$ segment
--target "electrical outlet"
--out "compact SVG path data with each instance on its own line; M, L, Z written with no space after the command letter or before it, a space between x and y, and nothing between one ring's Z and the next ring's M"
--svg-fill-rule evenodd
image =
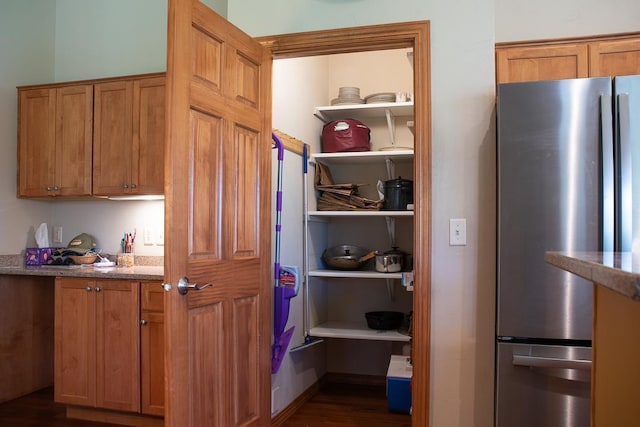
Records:
M156 244L159 245L164 245L164 229L162 226L159 230L158 228Z
M152 227L148 226L144 226L143 244L146 245L153 245L154 243L154 235Z
M54 226L53 241L53 243L62 243L62 237L63 231L62 226Z
M276 413L279 409L279 405L277 401L278 396L279 386L272 388L271 397L271 412L272 414Z
M450 219L450 225L449 229L450 233L450 246L466 246L466 219L462 219Z

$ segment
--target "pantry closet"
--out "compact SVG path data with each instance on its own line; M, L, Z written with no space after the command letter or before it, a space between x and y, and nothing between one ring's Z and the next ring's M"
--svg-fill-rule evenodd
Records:
M428 302L423 297L429 290L429 239L430 137L428 69L428 46L419 45L420 67L426 77L416 79L414 64L414 45L391 42L392 48L354 49L342 53L315 55L278 55L278 48L271 47L275 54L273 69L273 128L309 145L307 187L304 191L303 155L289 151L285 152L283 193L282 264L300 266L303 289L292 300L288 325L296 328L287 353L278 373L272 375L272 412L276 414L291 405L322 377L336 375L356 381L378 381L386 376L391 355L411 354L408 315L418 309L413 332L419 331L420 384L428 384ZM321 164L328 168L335 183L357 183L359 195L372 200L379 200L378 183L400 177L414 182L415 204L402 212L381 210L373 212L329 212L318 207L314 184L316 167ZM374 257L358 271L332 272L321 259L326 248L341 244L355 244L380 254L397 246L405 255L406 261L402 272L382 273L376 271ZM371 134L371 151L346 155L322 153L321 133L325 124L337 119L356 119L368 126ZM368 328L364 313L378 310L399 311L407 315L400 330L382 331ZM357 87L362 101L346 102L338 98L343 87ZM414 268L419 271L414 282L420 288L417 293L411 287ZM377 103L375 97L393 94L393 101L383 98ZM421 416L429 410L421 407ZM418 294L421 302L416 304Z

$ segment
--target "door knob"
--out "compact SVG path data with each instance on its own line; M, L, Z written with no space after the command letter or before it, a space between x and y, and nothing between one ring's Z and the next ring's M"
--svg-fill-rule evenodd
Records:
M186 295L190 289L196 290L200 290L210 286L212 285L211 283L207 283L203 285L200 285L196 283L189 283L188 278L184 277L183 277L178 280L178 291L180 295Z

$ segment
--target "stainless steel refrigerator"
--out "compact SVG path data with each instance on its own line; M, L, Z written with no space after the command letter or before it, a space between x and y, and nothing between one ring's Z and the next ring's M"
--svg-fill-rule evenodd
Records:
M637 149L640 119L640 75L614 78L597 78L503 84L498 86L497 103L498 259L496 345L496 426L501 427L582 427L589 426L592 310L592 285L583 279L545 263L544 251L591 251L630 250L632 236L631 201L632 185L631 167L638 157Z

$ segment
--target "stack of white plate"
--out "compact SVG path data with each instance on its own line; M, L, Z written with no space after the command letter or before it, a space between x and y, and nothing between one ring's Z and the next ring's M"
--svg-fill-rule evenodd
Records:
M376 103L384 103L395 102L395 93L391 92L387 92L383 93L380 93L372 94L366 97L365 96L365 101L367 104Z
M340 87L339 90L338 98L332 99L331 101L331 105L359 104L363 104L365 102L360 96L360 89L357 87Z

